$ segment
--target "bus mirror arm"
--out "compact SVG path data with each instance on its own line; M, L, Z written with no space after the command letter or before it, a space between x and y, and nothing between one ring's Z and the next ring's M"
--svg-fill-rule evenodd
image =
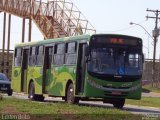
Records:
M85 56L87 56L88 57L90 52L89 49L88 45L85 50Z
M144 63L145 60L144 55L143 53L142 55L142 62Z
M90 56L86 56L86 62L87 64L90 60L91 62Z
M91 60L91 56L89 47L87 46L85 50L86 62L90 61Z

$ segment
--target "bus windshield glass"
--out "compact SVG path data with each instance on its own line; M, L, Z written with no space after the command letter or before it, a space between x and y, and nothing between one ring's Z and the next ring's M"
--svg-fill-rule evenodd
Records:
M88 64L88 71L94 73L100 74L119 75L129 75L127 76L141 75L142 73L142 55L141 51L136 49L136 47L132 47L134 46L130 47L94 47L90 49L90 54Z

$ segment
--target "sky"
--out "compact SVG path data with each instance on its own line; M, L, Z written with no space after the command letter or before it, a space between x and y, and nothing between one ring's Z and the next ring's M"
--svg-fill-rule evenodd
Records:
M155 20L153 19L146 19L146 15L155 17L155 14L151 12L146 12L147 8L149 9L156 10L160 10L160 0L72 0L73 2L77 7L85 16L94 27L96 29L97 33L105 33L122 34L134 36L139 37L143 39L143 50L145 54L145 57L148 58L152 59L153 57L153 41L151 37L148 34L152 35L152 30L154 29L155 25ZM21 41L22 24L22 20L21 18L12 16L11 35L12 42L11 47L12 48L13 48L15 44ZM33 24L32 28L32 41L42 40L43 38L42 34L40 32L37 27ZM3 13L0 13L0 33L1 35L0 40L2 41L3 35L2 30L3 32ZM156 59L160 59L160 42L158 39L157 46L157 50ZM131 25L128 23L133 22L139 24L145 28L145 30L141 27L137 25ZM25 38L27 42L27 30L28 20L26 23L26 36ZM0 43L0 49L3 47L1 47L2 42L1 41ZM158 21L159 23L158 27L160 27L160 21ZM48 0L41 0L45 2ZM6 40L7 38L7 32L6 34ZM144 31L147 30L147 32Z

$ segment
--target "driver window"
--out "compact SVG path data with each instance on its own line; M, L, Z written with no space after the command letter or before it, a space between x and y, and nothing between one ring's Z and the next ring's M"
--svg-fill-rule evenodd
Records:
M129 54L129 66L132 67L138 67L139 55L137 54Z

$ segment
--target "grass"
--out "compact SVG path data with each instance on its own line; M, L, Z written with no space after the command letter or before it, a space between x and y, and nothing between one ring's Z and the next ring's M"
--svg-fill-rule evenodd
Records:
M143 92L153 92L160 93L160 88L152 87L152 85L146 85L141 88L143 88Z
M134 119L141 120L142 118L142 116L138 115L134 115L126 111L116 109L112 108L95 107L91 106L73 105L61 102L43 103L37 102L33 102L29 100L24 100L12 98L4 98L3 101L0 101L0 114L7 113L7 112L11 114L12 113L24 114L28 114L32 116L34 120L36 118L46 119L50 119L63 120L63 119L68 120L84 120L82 119L89 120L102 120L106 119L111 120L128 120L128 118L131 120L136 120Z
M132 100L128 99L126 100L126 104L136 105L140 106L144 106L155 107L160 108L160 98L148 97L142 97L142 99L140 100Z

